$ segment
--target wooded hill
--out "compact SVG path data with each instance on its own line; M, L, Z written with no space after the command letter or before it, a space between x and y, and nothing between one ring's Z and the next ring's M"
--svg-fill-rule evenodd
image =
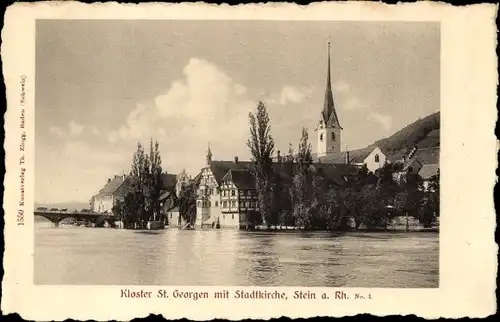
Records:
M372 151L370 150L377 145L391 160L399 159L404 155L408 154L413 147L421 148L431 148L440 146L440 112L436 112L418 120L406 126L389 137L378 140L366 148L360 150Z

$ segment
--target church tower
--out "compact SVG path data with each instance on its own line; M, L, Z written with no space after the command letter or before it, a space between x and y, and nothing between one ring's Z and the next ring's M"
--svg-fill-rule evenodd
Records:
M212 156L213 156L211 151L210 144L209 142L208 147L206 158L206 166L209 167L211 166Z
M320 118L319 124L316 130L317 134L317 156L320 157L328 155L333 155L339 157L341 154L341 134L342 128L339 122L335 107L331 85L330 64L330 42L328 42L327 74L326 88L323 109Z

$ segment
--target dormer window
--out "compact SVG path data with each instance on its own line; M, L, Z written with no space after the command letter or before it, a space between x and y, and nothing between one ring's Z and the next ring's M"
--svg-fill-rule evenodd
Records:
M320 136L320 141L323 142L323 133L321 133Z
M379 156L377 153L375 156L375 162L377 162L378 164L379 160Z
M333 132L332 131L331 136L332 140L335 140L335 133Z

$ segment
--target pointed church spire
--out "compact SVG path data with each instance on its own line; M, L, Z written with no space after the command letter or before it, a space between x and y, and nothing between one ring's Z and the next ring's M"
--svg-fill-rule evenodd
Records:
M212 158L212 154L210 146L210 142L209 141L208 146L207 154L206 156L207 166L210 166L211 164Z
M336 111L335 112L335 107L331 85L330 59L330 41L328 41L328 46L327 69L327 77L325 95L323 110L322 112L323 120L327 126L330 125L342 129L339 122Z

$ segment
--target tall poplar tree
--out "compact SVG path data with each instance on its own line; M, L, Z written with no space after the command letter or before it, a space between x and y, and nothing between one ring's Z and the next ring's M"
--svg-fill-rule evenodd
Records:
M144 150L143 146L138 142L136 151L134 154L131 169L130 175L132 182L132 193L134 196L134 201L136 204L133 208L137 210L137 214L135 218L141 228L144 228L146 223L147 218L146 207L146 197L149 178L149 162L148 157Z
M299 227L309 228L311 221L311 216L310 211L312 199L312 177L310 169L312 162L312 157L311 153L312 147L308 140L308 134L307 129L303 128L298 150L297 158L297 165L293 180L292 204L293 202L292 212L296 222Z
M263 102L259 102L255 114L249 112L250 133L250 137L247 143L252 155L253 161L253 169L256 180L256 188L258 196L260 212L263 220L263 224L269 227L269 222L272 221L272 191L271 187L272 165L272 155L274 151L274 140L271 134L270 120L265 106Z
M150 142L149 164L148 179L147 186L148 184L148 201L150 212L148 213L157 219L158 221L160 213L160 204L159 200L162 188L162 173L161 158L159 150L159 144L157 140L153 145L153 140L151 137Z

